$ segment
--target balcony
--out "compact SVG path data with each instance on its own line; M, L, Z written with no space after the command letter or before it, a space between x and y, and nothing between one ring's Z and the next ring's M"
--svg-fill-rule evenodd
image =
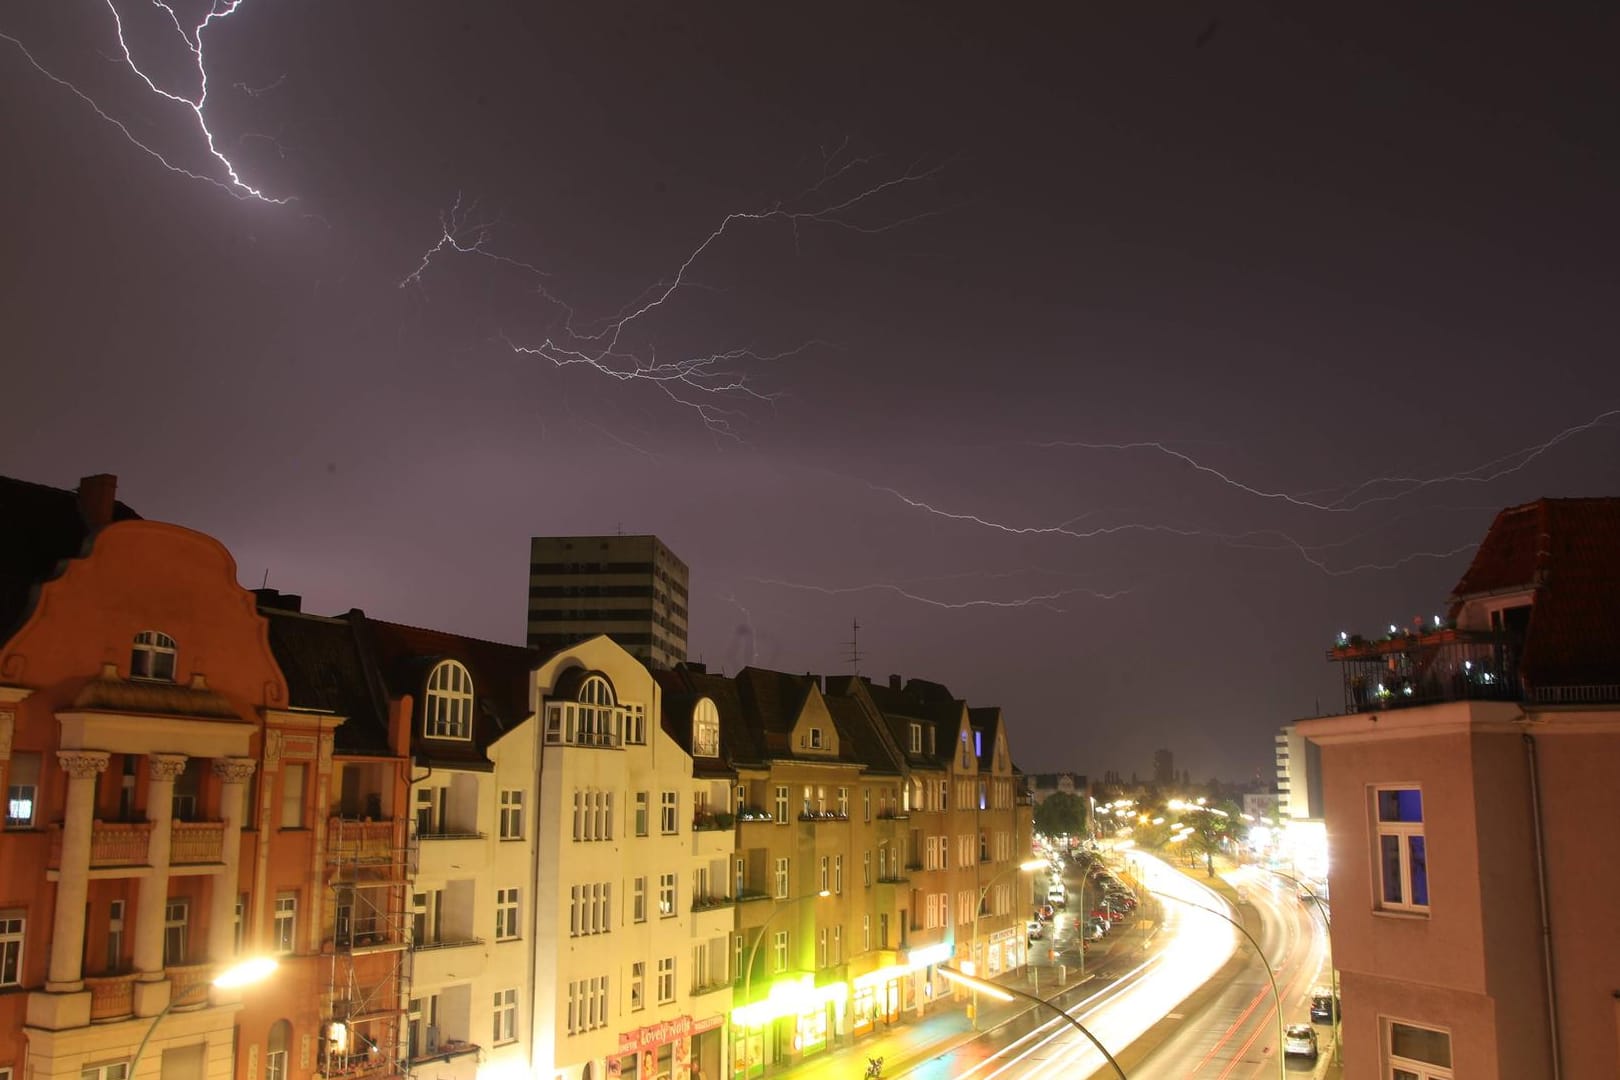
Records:
M170 862L175 865L196 864L218 864L223 862L223 845L224 823L217 821L188 822L176 821L171 824L171 843Z
M469 938L415 944L412 948L412 979L423 984L433 984L449 982L458 977L465 977L472 970L481 965L482 961L475 959L470 960L464 950L475 948L481 949L485 942L477 938Z
M165 973L170 983L170 1000L176 1010L200 1008L208 1004L208 995L204 991L214 975L214 965L205 963L165 967Z
M701 939L730 933L734 926L735 918L733 901L728 897L706 897L694 900L691 909L692 916L691 933L693 937Z
M486 834L474 831L457 831L451 828L442 828L417 833L418 844L413 854L411 871L429 876L448 876L452 870L483 864Z
M93 822L89 865L92 870L147 866L152 822L112 822L97 820ZM59 869L61 864L62 832L60 825L52 825L48 861L48 867Z
M390 820L356 820L345 818L329 818L327 835L328 842L327 857L330 864L352 867L369 866L390 866L400 859L400 853L395 840L395 823Z
M1519 677L1519 643L1516 636L1496 631L1471 631L1443 628L1426 633L1396 633L1377 641L1364 641L1357 637L1346 637L1326 654L1328 659L1342 663L1345 709L1349 713L1381 711L1468 700L1514 702L1524 700L1524 689Z
M808 810L798 814L798 820L802 823L825 824L848 823L849 817L847 813L835 811L820 811Z
M133 985L137 977L135 973L107 976L88 976L83 979L86 988L91 993L90 1018L92 1022L99 1022L123 1019L133 1015Z
M691 850L693 855L699 857L713 857L730 853L735 846L736 836L734 829L735 820L731 814L722 812L712 813L705 812L695 815L692 828Z

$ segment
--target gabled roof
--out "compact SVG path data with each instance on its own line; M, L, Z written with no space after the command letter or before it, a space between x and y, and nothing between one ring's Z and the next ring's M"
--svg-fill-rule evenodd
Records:
M765 762L762 742L750 726L735 682L729 678L684 665L668 670L652 670L652 675L661 687L665 729L685 748L689 750L691 712L700 696L713 700L720 718L720 760L726 767L747 766L762 766ZM687 729L684 739L670 727Z
M888 725L894 739L905 752L908 763L915 767L942 769L949 767L965 703L951 696L948 690L940 684L924 680L912 679L900 690L866 681L866 690ZM929 754L926 749L916 753L910 752L907 726L914 721L930 725L935 731L935 753Z
M1002 722L1000 706L970 707L969 716L971 727L980 734L978 750L978 763L981 771L990 771L993 767L995 746Z
M61 562L84 554L91 532L80 510L78 493L7 477L0 478L0 539L0 640L19 627L31 610L36 587L57 575ZM141 516L123 502L113 502L112 521L139 520Z
M1544 499L1500 511L1450 599L1453 618L1469 598L1524 589L1533 593L1529 626L1522 654L1522 673L1526 683L1533 687L1620 683L1620 498L1580 498L1576 499Z

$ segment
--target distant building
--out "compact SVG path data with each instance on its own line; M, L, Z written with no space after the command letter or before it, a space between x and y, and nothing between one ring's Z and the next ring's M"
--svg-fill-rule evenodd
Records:
M1275 737L1277 786L1280 816L1293 819L1320 819L1323 815L1321 763L1321 749L1307 740L1295 724L1283 726Z
M1087 797L1088 791L1087 777L1083 774L1065 773L1040 773L1025 775L1026 788L1033 804L1038 805L1054 794L1074 795L1083 799Z
M668 669L687 659L689 570L655 535L617 536L532 537L529 591L527 641L545 655L600 635L606 635L639 660L657 669Z
M1535 1080L1620 1075L1615 993L1620 941L1613 905L1620 878L1611 826L1620 813L1620 555L1620 499L1542 499L1499 513L1436 625L1368 641L1346 637L1328 655L1343 665L1347 714L1301 721L1298 733L1320 747L1333 911L1333 958L1341 971L1345 1076Z

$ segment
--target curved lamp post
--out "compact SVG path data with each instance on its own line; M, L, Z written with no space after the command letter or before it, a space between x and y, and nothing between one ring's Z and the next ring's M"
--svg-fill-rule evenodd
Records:
M972 948L972 961L976 976L979 953L979 924L980 912L989 889L1002 877L1012 873L1023 872L1031 872L1045 865L1043 861L1038 859L1031 859L1012 867L1007 867L993 875L978 891L977 903L974 910ZM978 1031L978 992L975 986L971 1007L971 1028Z
M1105 1058L1121 1080L1128 1080L1126 1073L1105 1046L1076 1018L1065 1009L1048 1000L1021 990L987 982L945 966L940 966L937 970L948 980L961 983L998 1000L1009 1001L1019 998L1050 1008L1090 1041Z
M805 900L822 899L832 895L830 891L823 889L816 893L789 899L777 900L773 902L773 910L763 923L749 951L745 968L744 1005L752 1004L751 991L751 979L753 966L760 946L766 936L766 931L774 920L787 911L796 907Z
M1277 1060L1279 1075L1286 1076L1284 1027L1279 989L1275 978L1275 974L1260 944L1246 928L1229 916L1215 909L1182 898L1167 894L1159 894L1161 899L1168 899L1202 911L1225 921L1244 935L1254 948L1259 959L1266 970L1274 998L1277 1021Z
M1316 907L1322 916L1327 931L1328 957L1332 998L1332 1027L1334 1035L1333 1060L1335 1065L1342 1064L1339 992L1336 967L1333 960L1331 917L1325 902L1304 882L1290 874L1275 869L1267 868L1269 872L1293 882Z
M208 983L194 983L177 995L171 994L169 1002L156 1015L143 1036L130 1062L127 1075L129 1080L135 1080L137 1067L152 1036L162 1021L190 992L199 988L212 987L223 989L234 989L254 984L264 980L275 971L278 965L276 960L266 957L258 957L239 962L224 969Z

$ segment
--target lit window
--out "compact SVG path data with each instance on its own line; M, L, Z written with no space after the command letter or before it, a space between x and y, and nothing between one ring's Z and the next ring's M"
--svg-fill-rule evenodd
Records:
M34 826L37 808L39 775L41 755L37 753L19 752L13 754L8 772L5 829L28 829Z
M922 728L920 724L912 722L909 726L909 751L914 754L920 754L922 749Z
M163 632L144 631L135 635L131 656L131 678L174 681L176 667L176 642Z
M693 755L700 757L716 757L719 753L719 721L717 709L712 701L704 697L698 701L694 709L693 720Z
M428 737L466 739L471 738L471 723L473 711L473 684L469 673L463 665L453 660L446 660L434 667L427 682L424 718L424 732Z
M666 918L673 917L676 913L676 875L672 873L660 874L659 895L660 916Z
M1428 912L1429 893L1421 790L1415 787L1374 789L1380 883L1379 907L1388 910Z

